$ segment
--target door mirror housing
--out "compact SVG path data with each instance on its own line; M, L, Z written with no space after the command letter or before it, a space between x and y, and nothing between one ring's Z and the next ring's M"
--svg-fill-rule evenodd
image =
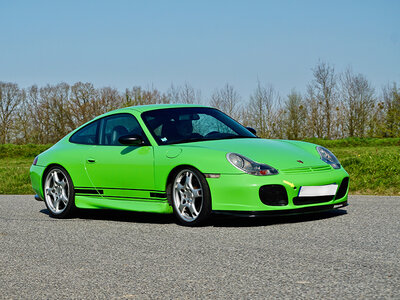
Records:
M248 130L255 135L257 135L257 133L255 129L251 127L246 127L247 131Z
M122 144L128 146L141 146L145 144L144 138L139 135L133 134L135 135L127 135L119 137L118 141Z

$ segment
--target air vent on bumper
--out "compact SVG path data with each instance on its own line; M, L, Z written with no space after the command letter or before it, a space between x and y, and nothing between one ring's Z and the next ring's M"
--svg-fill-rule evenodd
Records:
M259 193L260 200L266 205L275 206L284 206L288 204L288 198L286 190L284 186L280 185L265 185L260 188Z
M335 199L339 199L343 198L346 194L349 184L349 177L347 177L343 179L341 184L336 195Z

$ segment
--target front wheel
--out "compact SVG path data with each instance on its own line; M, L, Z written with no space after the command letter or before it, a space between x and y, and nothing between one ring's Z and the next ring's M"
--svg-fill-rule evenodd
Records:
M44 184L44 192L45 204L49 211L51 216L57 218L65 218L71 215L71 213L75 210L74 197L74 189L72 181L67 171L63 167L59 166L53 166L46 172Z
M170 195L174 213L177 218L183 225L190 226L196 226L206 219L211 214L211 197L208 184L204 176L200 172L193 168L188 167L181 170L174 176L173 184L170 187Z

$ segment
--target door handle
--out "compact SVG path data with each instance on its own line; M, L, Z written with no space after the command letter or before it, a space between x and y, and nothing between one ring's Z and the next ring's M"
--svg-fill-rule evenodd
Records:
M95 163L95 159L91 158L88 158L87 161L89 163Z

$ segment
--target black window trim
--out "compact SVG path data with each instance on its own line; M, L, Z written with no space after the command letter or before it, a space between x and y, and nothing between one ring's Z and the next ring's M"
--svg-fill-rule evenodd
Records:
M138 120L133 114L126 112L122 113L118 113L112 114L96 119L82 127L73 134L71 136L69 139L69 142L75 144L85 145L102 146L111 146L128 147L125 145L108 145L100 144L100 131L104 131L103 125L105 121L105 119L123 115L127 115L135 119L142 131L142 136L144 140L144 144L141 146L151 146L151 144L139 121ZM91 125L96 122L98 122L96 130L96 134L95 143L93 144L72 142L71 140L75 134L76 134L85 128Z
M70 143L82 145L98 145L99 133L99 126L100 122L99 121L102 119L96 119L91 122L80 128L72 134L68 140ZM74 136L89 126L96 122L98 122L96 127L97 127L96 130L95 136L96 135L95 139L95 143L80 143L72 141L71 140Z

